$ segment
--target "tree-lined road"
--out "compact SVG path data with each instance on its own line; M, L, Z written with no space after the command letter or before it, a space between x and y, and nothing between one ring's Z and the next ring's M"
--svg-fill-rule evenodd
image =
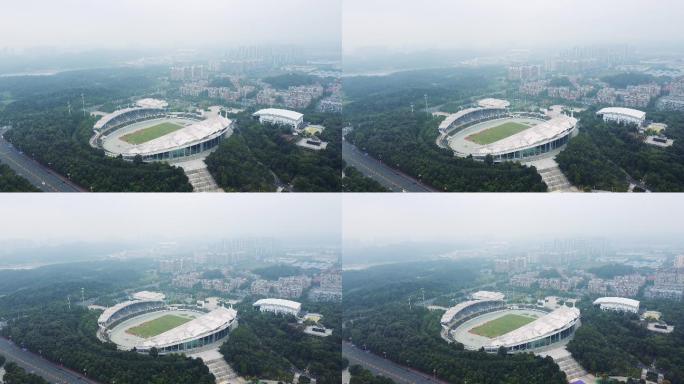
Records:
M447 384L440 380L436 380L431 376L426 374L397 364L389 360L380 357L368 352L355 347L345 341L342 346L342 350L343 356L349 360L349 365L360 365L371 372L375 375L380 375L391 379L400 384Z
M58 384L97 384L97 382L88 379L83 376L44 359L38 355L28 351L24 350L8 340L0 337L0 353L6 357L8 362L13 362L27 371L42 377L51 383Z
M365 176L373 179L392 192L436 192L436 191L417 180L399 171L364 153L344 139L342 144L343 154L343 160L350 166L354 167Z
M5 128L0 128L0 162L6 164L16 173L27 180L37 188L44 192L83 192L83 189L78 186L67 179L22 153L4 138L4 134L7 130L6 126Z

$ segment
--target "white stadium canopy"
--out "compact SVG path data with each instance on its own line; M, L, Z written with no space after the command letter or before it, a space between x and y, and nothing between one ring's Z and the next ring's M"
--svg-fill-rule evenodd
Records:
M179 148L201 140L222 131L233 123L231 120L220 116L215 116L206 120L192 124L181 129L148 142L135 146L130 147L123 155L142 155L171 150L175 148Z
M473 155L482 155L504 153L534 146L552 139L553 138L573 129L577 123L577 119L566 115L562 115L547 121L544 121L530 128L501 140L478 148L473 151Z
M491 346L497 347L500 346L509 346L524 343L539 338L543 338L569 326L580 318L580 313L579 309L562 306L561 307L546 315L513 331L492 339Z
M209 335L220 329L229 326L235 319L237 315L237 311L231 308L220 307L202 316L194 319L184 324L146 340L139 345L143 348L162 348L166 346L185 342Z
M162 100L155 99L149 98L145 98L147 99L142 99L137 101L136 104L138 107L152 109L164 109L168 107L168 103L166 101Z

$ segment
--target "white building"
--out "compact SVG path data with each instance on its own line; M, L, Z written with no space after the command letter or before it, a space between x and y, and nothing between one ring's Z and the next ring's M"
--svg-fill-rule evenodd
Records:
M637 313L639 312L639 308L640 302L632 299L619 297L602 297L597 299L592 303L595 305L599 305L602 310L609 310L626 312Z
M500 292L484 291L478 291L471 294L471 299L476 300L504 300L505 296L504 294Z
M602 116L604 121L609 122L614 122L628 124L634 124L641 127L644 123L646 118L646 113L642 111L628 108L612 107L609 108L604 108L598 111L596 115Z
M157 292L145 291L141 291L133 294L132 297L136 300L162 301L165 299L165 295L163 293Z
M259 308L261 312L272 312L278 314L289 314L295 316L297 316L301 310L301 303L293 301L281 299L271 298L261 299L257 301L252 305Z
M303 117L304 115L298 112L289 110L281 109L270 108L259 110L252 115L259 118L260 123L267 123L281 125L290 126L294 129L300 128L303 124Z

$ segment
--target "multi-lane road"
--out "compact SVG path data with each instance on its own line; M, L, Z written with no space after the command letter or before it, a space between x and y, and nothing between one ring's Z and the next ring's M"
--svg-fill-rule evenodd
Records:
M415 179L387 165L356 148L354 145L343 140L342 146L343 152L343 158L347 165L352 166L366 176L376 181L389 190L393 192L436 192L435 190Z
M10 341L0 337L0 354L4 355L8 362L13 362L23 368L28 372L38 375L42 377L51 383L58 384L97 384L97 382L88 379L83 376L44 359L38 355L20 348Z
M447 384L429 375L397 364L393 362L358 348L344 341L342 348L342 352L344 357L348 359L350 365L361 365L375 375L381 375L401 384Z
M31 158L16 148L3 137L8 128L0 128L0 162L6 164L16 173L27 180L38 189L45 192L83 192L83 189L79 187L61 175L44 166Z

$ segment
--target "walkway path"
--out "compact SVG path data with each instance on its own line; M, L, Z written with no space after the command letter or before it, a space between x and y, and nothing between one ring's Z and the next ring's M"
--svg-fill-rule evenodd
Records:
M171 164L183 168L192 186L194 192L224 192L217 184L212 176L209 172L206 165L203 160L199 159L186 161Z

